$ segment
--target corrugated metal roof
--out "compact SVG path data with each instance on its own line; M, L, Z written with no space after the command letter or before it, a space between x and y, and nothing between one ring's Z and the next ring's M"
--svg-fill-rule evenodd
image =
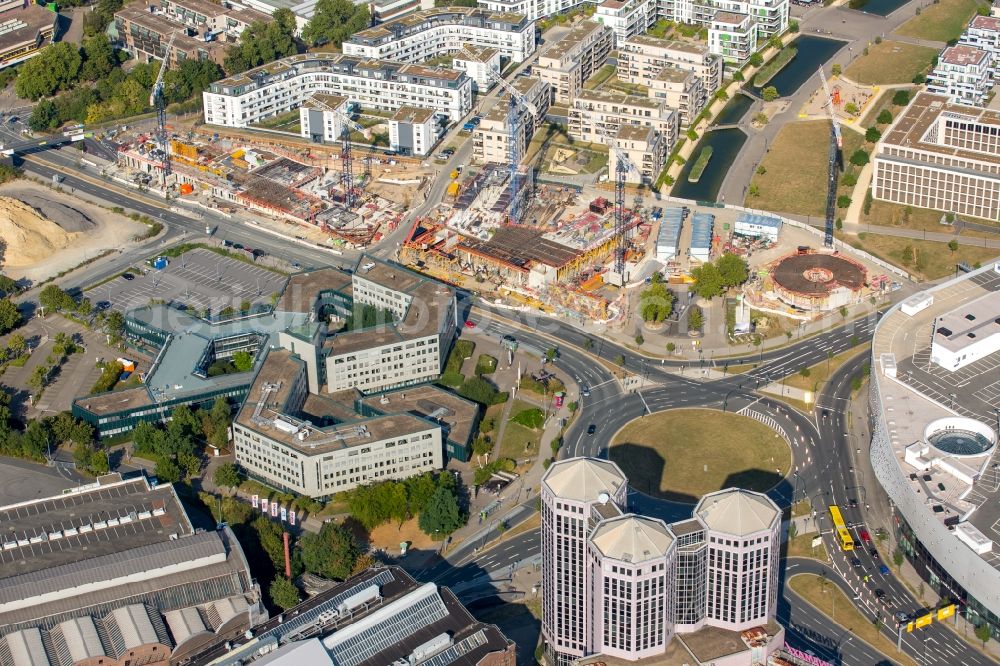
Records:
M714 216L706 213L697 213L692 216L692 231L691 248L708 248L711 246L714 223Z
M104 622L113 621L120 635L125 650L119 652L119 657L125 651L141 646L159 642L159 639L146 610L146 607L140 604L133 604L114 610Z
M51 593L64 592L68 594L81 585L114 580L135 574L148 573L149 577L155 577L155 570L170 566L188 564L193 561L220 555L225 557L225 548L220 537L214 532L207 532L72 563L45 570L36 571L5 579L0 587L0 611L5 611L2 605Z
M181 609L165 612L164 617L172 635L177 644L182 643L190 637L198 633L209 631L201 617L197 608L193 607L189 607Z
M42 640L41 632L36 628L32 628L8 634L5 638L12 660L13 666L52 666L47 656Z
M60 633L72 662L76 662L90 657L106 655L100 639L97 628L91 616L83 616L66 621L59 624L53 634Z

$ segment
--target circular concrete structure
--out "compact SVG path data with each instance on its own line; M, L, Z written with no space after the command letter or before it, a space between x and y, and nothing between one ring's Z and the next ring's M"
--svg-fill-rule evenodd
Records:
M807 253L802 255L797 253L777 260L769 268L774 291L781 300L799 309L810 311L826 311L856 302L860 299L867 280L867 271L860 263L838 254Z
M928 425L925 431L925 438L928 443L939 451L945 454L958 457L975 456L983 455L992 449L996 442L996 438L992 429L973 419L958 417L951 417L936 420Z

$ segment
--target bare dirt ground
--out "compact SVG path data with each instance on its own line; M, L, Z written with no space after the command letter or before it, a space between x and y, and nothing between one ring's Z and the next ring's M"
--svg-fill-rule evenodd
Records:
M68 241L40 260L25 260L10 256L4 258L3 265L4 274L16 279L27 278L35 283L78 265L108 249L127 249L135 245L135 238L145 233L145 225L135 222L94 205L73 198L70 192L58 191L32 181L19 180L0 185L0 195L17 200L30 207L40 217L58 226L70 237ZM42 222L40 231L49 226Z

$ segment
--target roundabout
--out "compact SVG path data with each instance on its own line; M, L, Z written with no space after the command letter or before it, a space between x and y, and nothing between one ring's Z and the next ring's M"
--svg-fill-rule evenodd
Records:
M737 487L760 492L767 492L781 482L790 470L791 454L788 444L776 431L747 416L706 409L669 409L633 420L620 429L611 440L607 457L619 465L634 488L652 497L694 505L701 496L724 488Z

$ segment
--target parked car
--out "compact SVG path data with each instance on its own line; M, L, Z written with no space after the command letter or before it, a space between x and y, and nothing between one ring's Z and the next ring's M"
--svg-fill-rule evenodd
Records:
M127 281L130 281L135 279L135 274L126 272L121 275L121 277Z

